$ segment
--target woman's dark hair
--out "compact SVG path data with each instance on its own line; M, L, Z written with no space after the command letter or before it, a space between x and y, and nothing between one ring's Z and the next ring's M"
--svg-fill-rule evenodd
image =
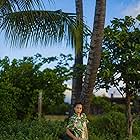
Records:
M77 104L78 106L79 104L83 106L82 102L76 102L74 105L75 108Z

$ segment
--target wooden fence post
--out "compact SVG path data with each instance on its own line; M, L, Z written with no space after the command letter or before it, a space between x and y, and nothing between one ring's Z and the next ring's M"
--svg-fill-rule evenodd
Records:
M42 90L39 91L38 104L38 118L40 119L42 115Z

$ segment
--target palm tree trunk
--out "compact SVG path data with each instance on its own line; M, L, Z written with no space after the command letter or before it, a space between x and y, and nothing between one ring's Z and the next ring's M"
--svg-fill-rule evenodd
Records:
M77 27L80 26L80 31L78 31L78 33L75 44L76 44L75 57L75 59L73 71L74 75L73 73L72 86L72 95L71 100L72 108L76 101L78 101L79 98L82 90L82 86L83 70L82 72L81 67L83 64L83 27L81 26L83 21L83 4L82 0L75 0L76 7L77 23ZM77 30L79 29L78 27Z
M88 61L87 65L86 72L84 80L84 84L82 88L82 92L80 98L83 103L84 109L84 110L86 113L90 113L90 103L93 92L94 87L97 74L98 68L100 64L101 55L102 43L103 35L105 20L106 2L106 0L96 0L95 14L94 18L94 22L92 34L90 46L89 56L88 57Z

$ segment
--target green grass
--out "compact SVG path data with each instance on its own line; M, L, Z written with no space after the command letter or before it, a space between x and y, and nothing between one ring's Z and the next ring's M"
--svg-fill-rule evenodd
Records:
M46 120L50 120L55 121L56 120L63 121L69 117L66 115L46 115L45 118Z

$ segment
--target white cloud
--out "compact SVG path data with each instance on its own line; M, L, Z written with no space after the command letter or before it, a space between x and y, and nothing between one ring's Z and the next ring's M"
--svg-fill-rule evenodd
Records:
M71 91L69 90L67 90L64 92L65 96L64 102L69 103L70 105L71 101Z
M108 97L108 94L105 89L101 89L97 91L94 90L93 93L95 96L104 96Z
M122 12L123 16L129 16L136 17L139 13L140 15L140 1L139 1L134 4L129 5L125 8L124 9Z
M69 103L71 103L71 95L72 91L70 90L66 90L64 93L65 97L64 102ZM73 81L70 80L65 83L66 85L67 83L67 88L72 89L72 83L71 82Z
M117 97L121 98L122 96L119 92L115 87L111 87L108 92L108 95L110 98L112 93L114 98L115 96L117 99Z

